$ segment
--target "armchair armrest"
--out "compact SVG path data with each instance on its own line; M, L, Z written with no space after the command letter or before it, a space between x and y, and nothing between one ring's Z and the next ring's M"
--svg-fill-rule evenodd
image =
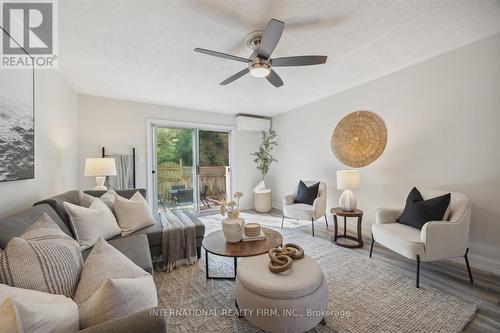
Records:
M425 244L426 252L426 258L433 260L438 260L455 257L463 256L466 250L468 241L468 225L465 223L461 223L442 221L430 221L423 225L420 235L421 241Z
M295 195L293 194L288 194L287 196L286 194L284 198L283 196L283 203L284 207L286 205L290 205L294 203L295 199Z
M153 309L148 309L133 314L105 322L101 324L89 327L80 331L82 333L113 333L117 332L126 333L147 332L156 333L167 333L165 318L161 316L157 316L153 315Z
M317 219L321 217L326 214L326 196L319 196L314 200L313 205L314 214L314 218Z
M379 224L394 223L398 217L402 214L403 210L402 208L386 207L381 207L376 210L375 215L375 220L376 224Z

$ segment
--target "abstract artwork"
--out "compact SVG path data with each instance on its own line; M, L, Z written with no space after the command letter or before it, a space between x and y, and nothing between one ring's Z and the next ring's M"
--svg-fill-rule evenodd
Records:
M0 182L11 181L34 178L34 69L0 69ZM0 30L1 39L5 38L4 34L10 38L1 28Z

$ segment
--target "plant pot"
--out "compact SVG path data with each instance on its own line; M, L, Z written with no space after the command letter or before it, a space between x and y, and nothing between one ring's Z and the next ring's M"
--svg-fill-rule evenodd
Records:
M228 218L230 217L222 219L222 226L223 232L227 242L234 243L241 241L243 237L244 231L244 227L245 221L241 218Z
M272 208L272 193L271 189L266 189L260 192L254 192L254 209L256 212L263 213L267 213L271 212Z

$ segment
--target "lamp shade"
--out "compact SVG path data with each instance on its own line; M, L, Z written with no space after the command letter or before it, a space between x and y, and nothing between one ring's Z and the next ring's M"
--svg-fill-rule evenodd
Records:
M85 165L85 173L84 171L85 176L113 176L117 174L116 169L115 160L112 158L87 158Z
M337 188L341 190L351 190L359 188L360 184L360 172L357 170L340 170L342 171L337 171Z

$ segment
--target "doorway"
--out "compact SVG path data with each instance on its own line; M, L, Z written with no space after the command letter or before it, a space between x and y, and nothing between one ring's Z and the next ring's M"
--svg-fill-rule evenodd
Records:
M159 121L151 123L150 128L152 141L150 159L150 193L152 193L153 206L156 212L164 212L174 209L188 210L203 214L209 214L219 211L222 202L232 197L232 129L200 126L192 124L167 123Z

